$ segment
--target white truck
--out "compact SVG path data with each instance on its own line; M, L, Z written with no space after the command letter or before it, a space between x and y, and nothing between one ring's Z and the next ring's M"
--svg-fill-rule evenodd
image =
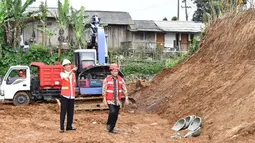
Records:
M60 65L46 65L42 63L38 62L32 62L30 67L34 67L38 69L34 77L31 73L31 68L28 66L11 66L1 81L2 81L0 85L0 100L8 101L12 101L14 105L23 105L28 104L32 101L41 100L52 100L52 99L60 97L60 78L59 74L62 70L63 72L63 67ZM24 72L24 76L19 76L20 71Z
M30 79L30 68L27 66L11 66L4 77L1 79L0 92L0 100L11 100L16 105L20 105L27 104L30 102L30 98L28 94L28 91L30 91L31 80ZM18 74L21 69L24 72L25 76L26 77L18 77Z

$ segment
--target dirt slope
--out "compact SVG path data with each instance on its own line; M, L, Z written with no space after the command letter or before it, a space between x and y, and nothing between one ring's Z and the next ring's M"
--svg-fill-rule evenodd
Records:
M255 55L255 10L249 10L234 17L229 17L218 21L207 30L205 37L201 43L198 51L186 61L172 69L165 69L155 77L150 86L137 92L135 96L137 101L142 101L138 110L156 113L169 120L173 124L178 119L193 114L202 117L203 125L201 136L197 140L198 142L201 138L205 139L209 142L255 142L254 132L255 134Z

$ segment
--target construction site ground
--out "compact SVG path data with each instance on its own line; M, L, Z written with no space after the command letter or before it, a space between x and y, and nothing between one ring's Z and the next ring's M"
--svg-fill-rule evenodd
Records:
M0 112L0 143L14 143L18 142L21 143L28 142L26 143L45 142L67 142L94 143L116 143L114 142L129 143L133 142L142 143L154 142L161 143L168 142L172 140L170 137L171 134L169 121L154 114L148 114L136 113L131 110L123 109L120 113L116 129L119 134L111 134L106 131L106 122L108 114L108 111L76 111L74 117L74 125L78 129L75 131L68 131L63 133L59 133L59 112L58 105L54 103L47 104L43 103L35 104L20 107L16 107L10 104L1 105Z
M111 134L107 133L105 125L108 111L75 111L74 124L78 129L77 131L71 131L64 133L58 133L59 125L59 111L57 103L37 103L26 106L16 107L10 104L0 104L0 142L105 142L103 143L112 142L162 143L166 142L181 143L255 143L255 9L228 16L220 19L206 29L204 37L201 40L198 50L184 61L175 67L170 69L165 69L156 75L150 83L145 85L144 83L133 84L133 91L130 92L137 103L122 109L119 118L116 128L119 134ZM170 137L176 133L170 129L176 121L190 115L195 115L202 118L201 136L195 137L175 139ZM182 130L181 135L186 133Z

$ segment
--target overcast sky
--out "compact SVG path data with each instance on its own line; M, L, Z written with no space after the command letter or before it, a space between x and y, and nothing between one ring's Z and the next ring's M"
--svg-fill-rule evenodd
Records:
M124 11L129 12L133 20L162 20L165 16L169 21L173 16L177 16L177 1L179 0L70 0L71 5L75 8L78 9L82 6L83 6L88 10L96 10L117 11ZM188 9L188 12L189 20L192 19L193 13L196 8L196 7L191 0L187 0L187 5L192 7ZM180 15L180 20L185 20L185 9L181 7L182 6L184 6L184 3L180 0ZM58 0L47 0L48 6L51 7L57 7L57 4ZM42 1L44 2L45 0L36 0L36 2L31 6L39 6L40 2Z

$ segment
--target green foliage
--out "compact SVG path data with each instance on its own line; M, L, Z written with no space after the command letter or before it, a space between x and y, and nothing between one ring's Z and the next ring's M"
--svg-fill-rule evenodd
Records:
M190 54L194 53L197 49L199 44L199 41L195 38L194 37L193 42L189 49L189 54Z
M171 21L172 20L173 21L177 21L177 17L176 16L172 17Z
M86 23L84 23L85 19L85 9L83 6L79 9L81 10L73 10L75 9L71 8L72 15L71 16L72 25L74 29L76 43L75 41L75 47L79 46L80 50L82 48L80 47L85 47L85 40L84 42L82 35L83 37L83 34Z
M42 1L39 7L39 9L41 13L39 16L40 19L44 21L43 22L46 20L47 16L47 12L48 10L46 2L45 5Z
M5 17L5 8L2 1L0 1L0 26L3 22Z
M35 28L38 30L46 34L48 38L49 42L49 46L51 46L51 37L55 35L56 35L57 32L56 29L52 30L46 27L42 28Z
M23 6L22 4L22 0L2 0L3 7L5 8L5 17L10 19L10 18L14 18L11 20L13 20L17 23L21 22L21 20L24 16L23 14L29 5L30 5L34 2L36 1L34 0L26 0ZM18 20L20 21L15 21Z
M36 0L26 0L24 4L22 4L22 0L1 0L0 3L0 27L2 28L4 27L5 29L5 33L2 35L0 35L1 36L5 36L6 38L4 42L7 44L12 45L13 48L16 48L20 40L20 35L22 27L23 29L24 24L27 20L31 18L30 15L31 17L32 12L26 13L25 12L28 6L32 4Z
M60 25L60 28L63 29L65 29L63 28L69 24L68 12L69 14L69 0L64 0L64 1L63 5L60 1L61 0L58 0L58 21Z
M194 13L193 17L193 21L206 22L210 21L213 18L219 17L222 13L223 2L219 0L211 0L213 1L205 0L194 0L195 5L196 3L197 9Z
M123 67L121 67L121 71L125 74L123 75L128 75L132 74L136 75L140 74L147 75L153 75L161 71L164 67L164 65L159 63L154 64L138 63L131 63L133 64L129 64Z
M216 21L217 19L217 18L229 13L235 13L243 10L243 5L247 4L246 1L242 0L193 0L197 7L197 9L194 13L193 17L193 21L196 21L208 23L212 23Z
M188 52L184 53L183 53L179 55L176 55L169 59L165 62L165 67L170 68L174 67L181 62L188 56Z
M1 67L0 71L0 75L4 75L7 70L8 70L9 66L21 64L19 63L23 60L21 60L21 53L20 53L14 49L7 46L4 46L2 43L1 48L2 52L0 62L0 67Z
M56 35L56 29L52 30L48 28L43 29L45 28L35 28L38 30L46 34L47 36L51 37L55 35Z
M25 11L29 5L33 4L32 3L36 1L37 0L26 0L25 4L21 7L21 11L22 13L25 12ZM22 4L22 0L17 0L20 1L21 1Z
M32 61L39 62L44 62L42 63L49 64L53 62L50 61L51 57L49 57L49 49L47 47L40 45L33 44L32 46L31 44L29 51L25 54L23 56L26 61L27 59L27 62L25 63L30 64L28 63Z
M54 51L52 56L50 56L50 51L48 47L40 45L34 44L33 45L32 44L27 52L25 52L19 51L12 48L6 46L2 46L2 54L0 60L0 67L1 67L0 71L0 75L4 76L10 66L21 65L30 65L31 62L42 62L48 65L52 65L53 64L57 61L61 61L60 62L65 58L69 59L71 62L73 59L73 50L71 50L61 55L60 59L58 59L57 51Z
M164 20L162 21L168 21L167 17L166 17L162 19Z

